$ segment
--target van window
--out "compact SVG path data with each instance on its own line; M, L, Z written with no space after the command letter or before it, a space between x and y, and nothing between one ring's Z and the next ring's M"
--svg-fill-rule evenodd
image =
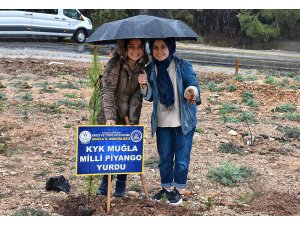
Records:
M80 19L80 14L77 10L73 9L63 9L63 14L68 17L73 19L78 20Z
M28 12L39 13L50 14L57 15L58 13L58 9L25 9L27 10L23 10Z

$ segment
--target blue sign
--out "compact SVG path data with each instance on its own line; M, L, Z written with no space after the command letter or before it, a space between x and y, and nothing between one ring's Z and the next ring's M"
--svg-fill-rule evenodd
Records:
M132 173L137 174L143 172L143 162L144 126L109 126L92 125L88 126L78 126L77 141L77 175L116 174L130 174Z

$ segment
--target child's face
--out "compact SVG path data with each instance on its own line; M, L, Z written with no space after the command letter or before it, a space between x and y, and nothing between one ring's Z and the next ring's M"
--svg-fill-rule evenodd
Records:
M165 42L161 40L156 40L155 42L154 40L153 47L153 56L156 60L161 61L165 60L169 55L169 50Z
M127 55L130 60L135 61L139 60L143 55L144 50L142 42L140 39L133 39L128 43L127 48Z

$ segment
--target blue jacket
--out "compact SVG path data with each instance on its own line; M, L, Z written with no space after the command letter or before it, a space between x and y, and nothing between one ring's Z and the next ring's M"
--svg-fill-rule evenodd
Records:
M187 87L191 86L195 86L198 90L199 94L196 100L196 104L198 105L201 104L200 96L200 92L198 80L196 78L196 74L193 69L191 63L178 57L174 55L173 59L175 62L175 67L177 83L178 92L179 96L180 116L182 130L185 135L192 130L197 124L197 105L193 104L188 103L184 96L184 92ZM154 62L152 62L147 65L146 70L148 82L148 86L146 96L143 98L148 101L153 101L153 109L151 118L152 136L154 136L156 129L156 120L157 110L159 98L155 68Z

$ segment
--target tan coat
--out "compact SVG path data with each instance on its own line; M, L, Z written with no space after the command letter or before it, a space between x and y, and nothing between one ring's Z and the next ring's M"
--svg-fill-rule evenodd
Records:
M132 72L127 64L125 59L119 55L116 55L110 59L106 65L104 73L101 79L101 100L102 108L100 117L97 121L101 124L105 124L106 120L110 119L115 120L117 124L126 124L125 120L125 116L129 117L130 124L138 124L140 117L143 97L140 91L140 86L138 82L138 75L142 72L143 66L142 60L139 61Z

